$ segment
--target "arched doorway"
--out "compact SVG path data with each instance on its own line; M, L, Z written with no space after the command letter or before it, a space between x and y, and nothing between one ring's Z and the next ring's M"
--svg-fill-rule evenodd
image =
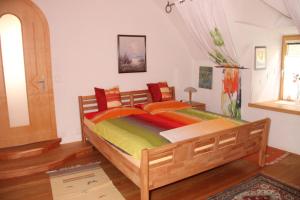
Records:
M55 116L51 69L49 33L47 20L39 8L31 0L1 0L0 3L0 114L0 148L15 146L53 139L57 138Z

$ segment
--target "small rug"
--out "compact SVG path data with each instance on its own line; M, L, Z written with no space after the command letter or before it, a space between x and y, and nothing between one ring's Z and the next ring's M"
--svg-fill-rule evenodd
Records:
M275 180L269 177L262 175L258 175L248 180L223 192L209 198L209 200L300 200L300 192L299 190L286 185Z
M272 165L279 162L279 161L283 159L289 155L289 152L284 151L273 147L267 147L266 154L266 159L265 164L266 166L271 165ZM258 153L251 155L244 158L244 159L254 163L258 163Z
M53 171L48 173L50 177L51 188L52 190L53 200L124 200L124 198L121 194L113 184L112 182L99 165L99 163L92 164L64 169Z

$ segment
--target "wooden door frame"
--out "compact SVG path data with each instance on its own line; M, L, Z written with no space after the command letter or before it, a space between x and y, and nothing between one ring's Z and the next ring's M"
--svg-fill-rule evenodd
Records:
M49 114L49 124L46 131L48 135L42 135L35 138L27 133L23 137L20 133L15 137L20 137L22 142L19 144L5 145L11 142L7 139L6 143L4 140L0 145L0 148L5 147L20 145L43 141L57 138L56 124L52 77L50 43L50 37L48 23L44 14L36 4L30 0L0 0L1 11L0 16L7 14L13 14L20 19L22 26L23 47L26 78L35 67L36 72L36 76L30 80L26 79L28 98L28 101L36 95L32 87L36 88L37 94L35 98L39 98L39 104L43 98L47 100L46 109ZM41 80L41 76L44 78L45 90L39 90L39 80ZM34 116L30 116L30 118L35 118L35 122L41 122L37 120L40 116L35 112ZM7 108L7 102L4 97L3 104L4 107L6 101L6 110ZM34 104L32 105L28 105L29 113ZM33 45L30 41L39 41ZM38 123L35 123L34 127L40 127ZM28 85L32 85L30 89L28 89ZM4 92L5 95L5 88L1 88ZM1 87L4 87L4 79L2 85ZM1 60L0 66L2 66L2 58ZM44 65L40 68L39 68L41 64ZM28 16L32 16L32 18L28 18ZM32 27L28 25L31 23ZM17 143L16 141L11 143ZM37 128L36 130L41 130Z

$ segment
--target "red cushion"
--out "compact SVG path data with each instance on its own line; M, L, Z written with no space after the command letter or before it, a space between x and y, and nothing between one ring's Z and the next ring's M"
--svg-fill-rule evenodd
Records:
M95 92L96 99L97 101L98 109L99 113L101 111L107 110L107 102L106 98L105 91L104 89L94 87L96 88L94 88Z
M96 111L98 112L93 112L84 114L84 116L88 119L92 119L93 118L100 113L102 112Z
M142 103L144 104L137 104L133 106L136 108L143 109L146 104L147 103Z
M162 96L159 85L158 83L148 83L147 86L152 98L152 101L155 102L160 102L162 100Z

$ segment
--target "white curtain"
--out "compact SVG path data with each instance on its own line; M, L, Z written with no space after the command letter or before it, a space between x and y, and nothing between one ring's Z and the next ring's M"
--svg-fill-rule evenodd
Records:
M287 9L297 28L300 34L300 0L283 0L283 2L284 2Z
M223 4L223 0L186 0L182 3L181 0L176 0L175 2L177 10L184 21L193 39L198 47L208 54L208 52L212 52L216 47L212 39L210 32L217 28L221 34L225 45L219 48L220 52L224 55L226 55L229 59L234 60L237 65L238 58L232 39L227 22Z
M176 7L187 27L191 36L199 48L203 50L207 55L210 58L215 62L222 65L224 64L239 65L238 57L236 53L225 15L223 0L185 0L183 3L182 0L176 0ZM223 70L224 78L222 81L223 87L221 95L221 108L224 114L234 118L241 119L241 82L239 70L236 69L227 68Z

